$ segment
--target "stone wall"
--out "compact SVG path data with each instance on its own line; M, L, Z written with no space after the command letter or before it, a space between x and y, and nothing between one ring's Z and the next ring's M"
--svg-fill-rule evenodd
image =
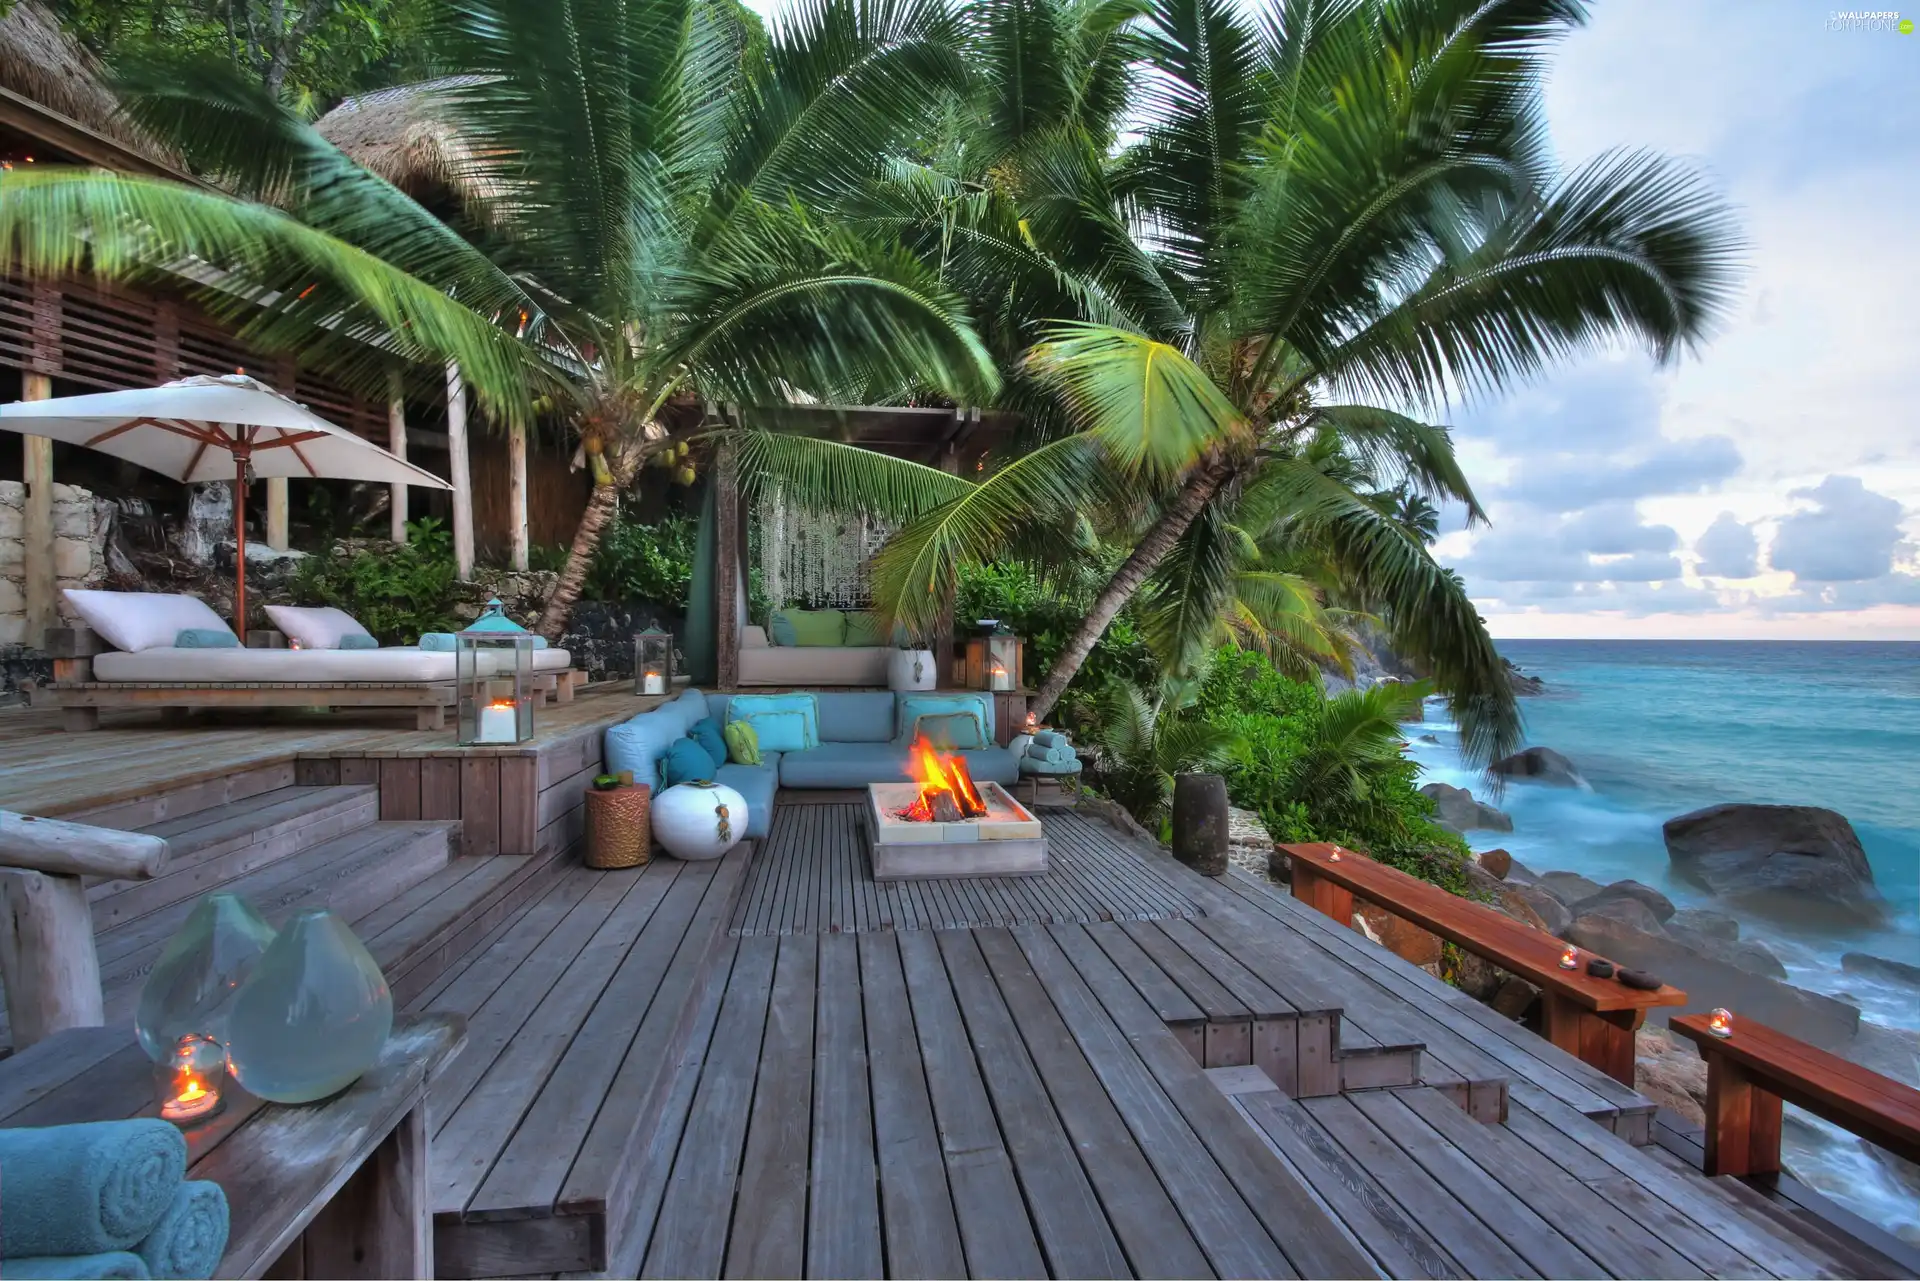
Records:
M101 586L107 579L106 549L112 525L114 505L79 487L55 483L53 489L54 560L57 588ZM24 524L26 495L24 483L0 480L0 647L19 646L38 648L40 638L26 636ZM56 595L56 606L63 618L74 617L64 601Z

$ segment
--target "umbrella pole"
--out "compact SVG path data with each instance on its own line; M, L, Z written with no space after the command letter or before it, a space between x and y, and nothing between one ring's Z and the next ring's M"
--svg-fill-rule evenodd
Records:
M246 645L247 632L246 615L246 555L245 510L247 490L246 481L247 457L237 451L234 456L236 467L234 495L236 544L236 583L235 630L242 646Z

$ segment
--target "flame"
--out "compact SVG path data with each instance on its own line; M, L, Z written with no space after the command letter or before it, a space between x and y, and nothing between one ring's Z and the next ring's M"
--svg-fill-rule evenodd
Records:
M177 1102L186 1103L195 1102L206 1096L208 1092L203 1086L198 1078L189 1073L185 1078L177 1096Z
M518 704L512 700L495 700L488 704L489 709L494 710L515 710Z
M957 755L937 752L923 734L917 735L910 751L910 772L920 785L919 797L900 816L910 821L934 821L934 798L942 792L949 794L962 817L978 818L987 815L987 807L972 779L964 759Z

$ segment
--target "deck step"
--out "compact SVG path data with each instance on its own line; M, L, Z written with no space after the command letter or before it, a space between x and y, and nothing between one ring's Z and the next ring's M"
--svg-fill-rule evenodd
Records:
M147 880L104 880L88 887L97 936L182 900L195 899L247 874L378 821L378 791L371 785L329 787L286 787L139 829L168 840L170 856L162 876Z

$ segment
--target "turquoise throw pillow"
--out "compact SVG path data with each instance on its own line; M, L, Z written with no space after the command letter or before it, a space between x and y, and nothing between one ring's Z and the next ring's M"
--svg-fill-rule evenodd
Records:
M915 721L916 733L924 734L933 748L946 751L980 750L986 746L982 727L977 716L971 712L958 712L921 716Z
M800 752L818 744L808 742L808 725L803 715L797 711L772 711L732 719L729 723L742 723L752 728L761 751L782 752Z
M203 649L240 647L238 637L233 632L219 628L189 628L178 631L173 647Z
M798 712L804 720L804 741L791 747L778 747L766 741L765 731L761 730L762 747L766 750L806 750L819 746L820 742L817 702L812 694L744 694L732 696L727 705L727 722L753 720L762 715L783 712Z
M375 650L380 648L378 639L370 635L362 633L344 635L340 638L339 649L344 650Z
M675 741L668 749L661 763L663 782L669 787L688 782L711 781L718 768L714 759L698 741L689 737Z
M705 717L692 724L688 731L688 735L702 746L716 764L728 760L727 746L720 725L711 717Z
M982 741L989 737L992 721L990 707L985 696L972 694L951 695L901 695L897 701L896 739L903 742L910 740L916 722L923 717L958 713L972 715L980 724Z

